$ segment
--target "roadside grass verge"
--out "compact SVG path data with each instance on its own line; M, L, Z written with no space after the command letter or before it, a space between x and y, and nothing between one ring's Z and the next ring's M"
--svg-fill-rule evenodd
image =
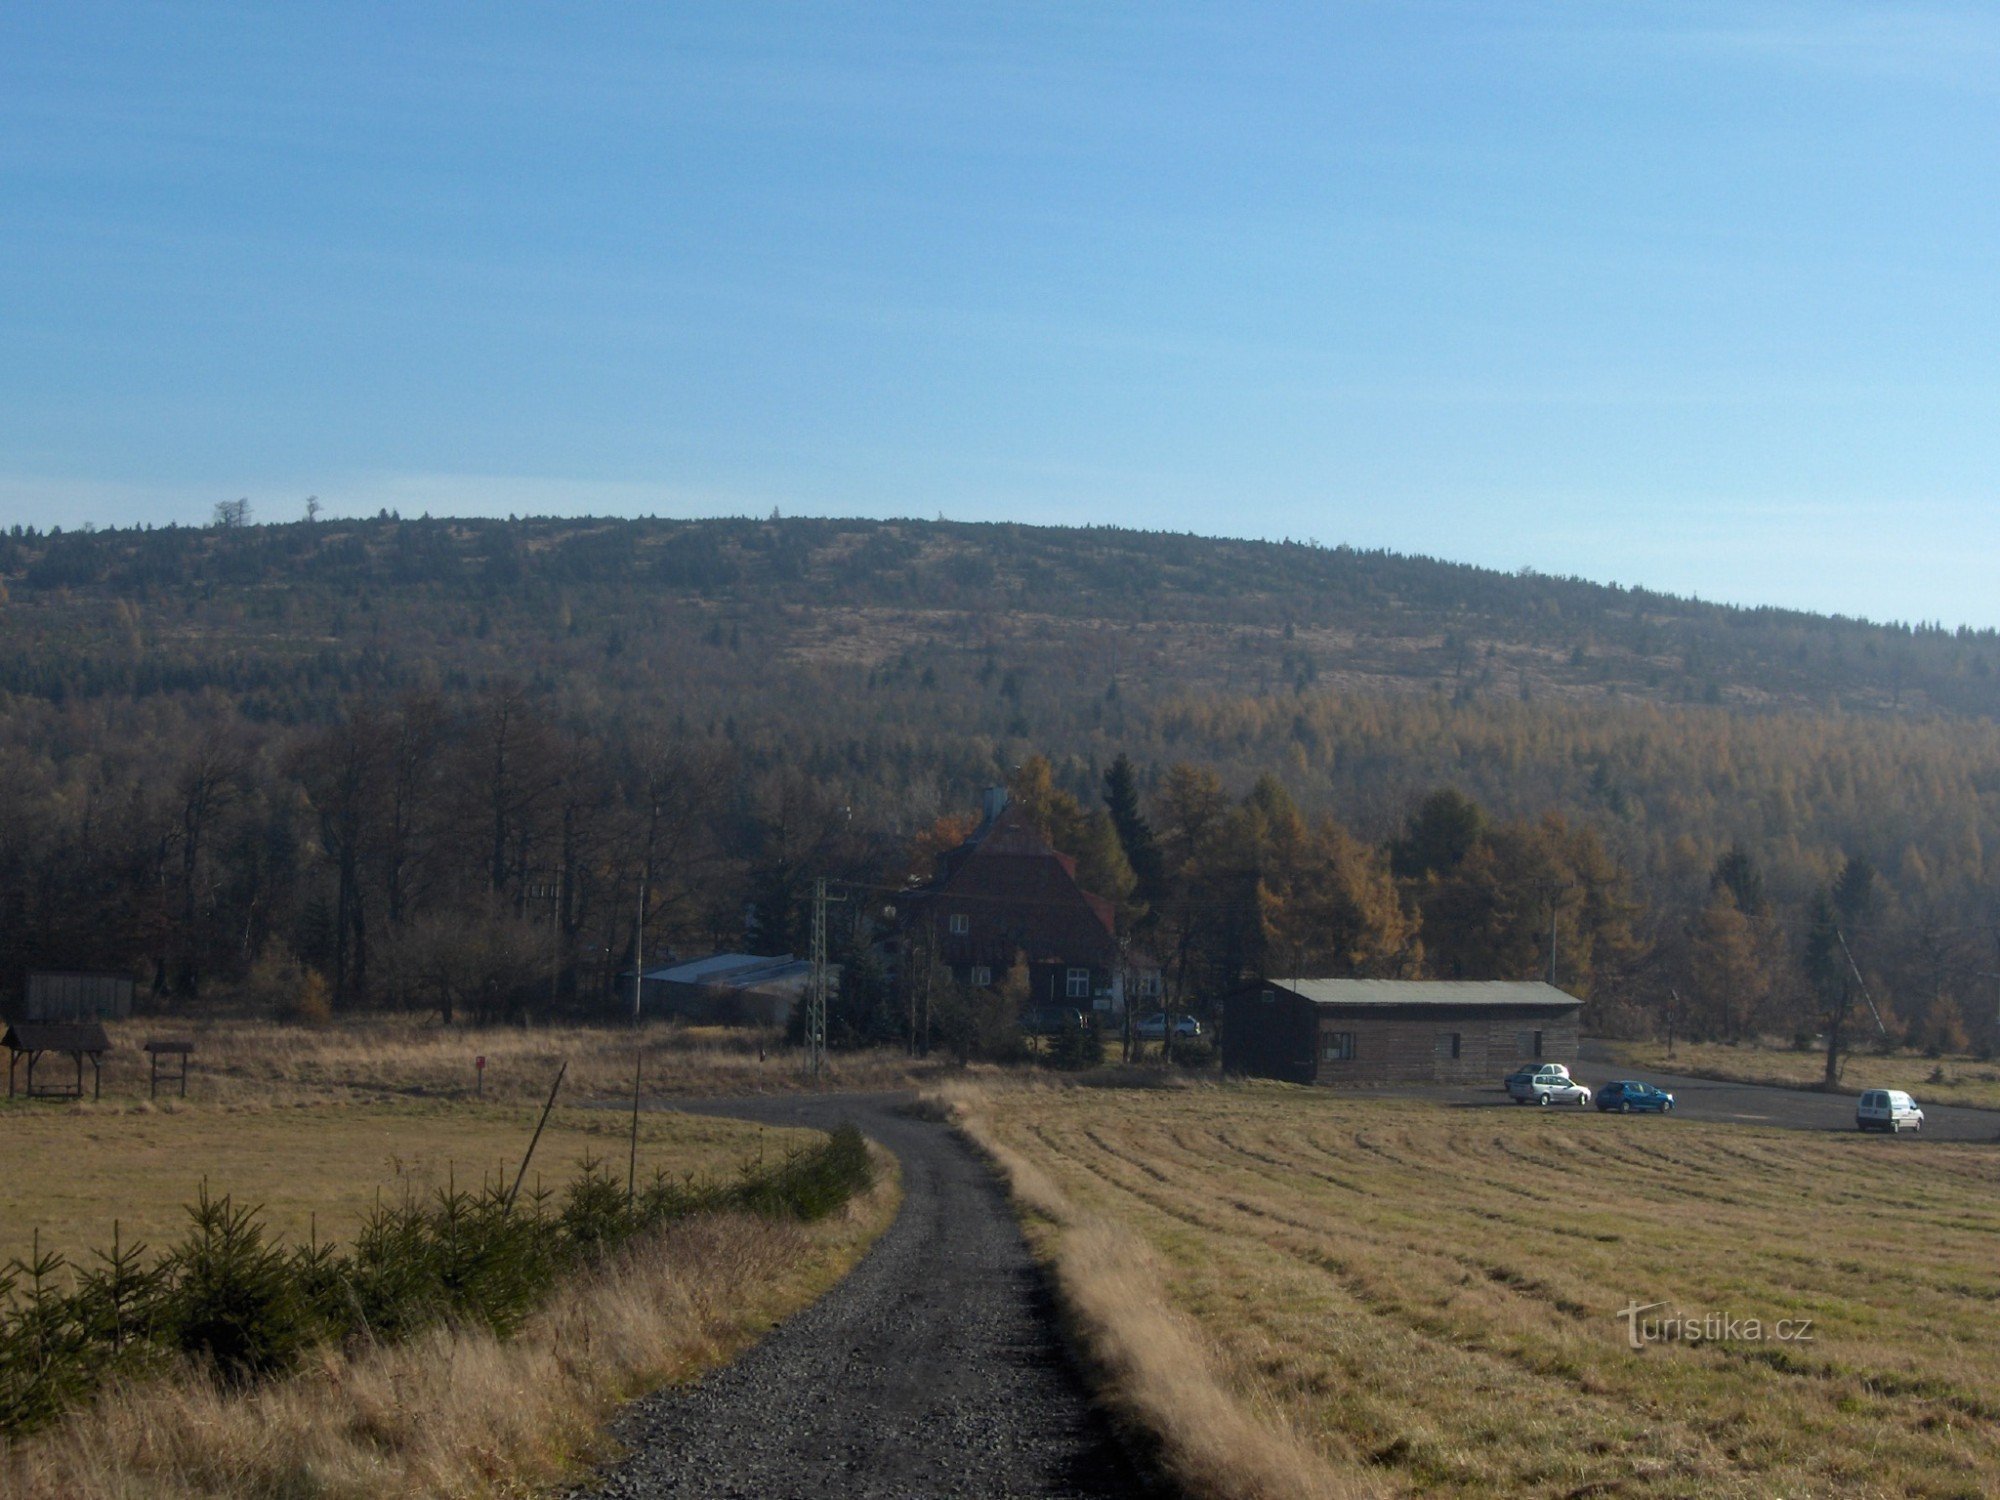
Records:
M1004 1170L1112 1409L1153 1435L1168 1471L1199 1495L1985 1496L2000 1490L2000 1366L2000 1154L1989 1146L1825 1135L1654 1118L1469 1109L1258 1085L1162 1092L996 1085L947 1103ZM1619 1309L1659 1301L1661 1314L1812 1321L1810 1341L1681 1338L1632 1351ZM1262 1468L1281 1452L1290 1477Z
M1094 1394L1130 1445L1193 1500L1347 1500L1384 1493L1367 1475L1343 1470L1313 1450L1283 1412L1227 1385L1200 1324L1172 1306L1163 1289L1171 1271L1155 1250L1128 1226L1102 1213L1081 1209L1042 1167L1007 1143L991 1116L996 1096L1017 1092L1004 1084L990 1086L944 1084L919 1098L917 1112L955 1125L1002 1175L1036 1256L1050 1272L1067 1328L1084 1364Z
M1808 1090L1820 1089L1824 1073L1824 1053L1761 1043L1677 1043L1670 1059L1662 1041L1606 1041L1602 1043L1621 1066L1641 1075L1656 1072ZM1854 1096L1870 1088L1901 1089L1926 1102L2000 1110L2000 1060L1958 1055L1934 1057L1901 1048L1884 1055L1865 1048L1847 1056L1837 1092Z
M191 1363L164 1377L129 1381L51 1429L0 1449L0 1495L21 1500L135 1500L139 1497L254 1497L258 1499L516 1495L579 1474L583 1464L611 1455L602 1424L621 1402L727 1359L840 1279L891 1220L900 1196L892 1159L870 1147L874 1184L816 1220L741 1212L699 1214L629 1242L563 1282L506 1339L475 1323L436 1324L397 1344L323 1345L300 1373L240 1390ZM792 1184L801 1204L814 1200L810 1185Z

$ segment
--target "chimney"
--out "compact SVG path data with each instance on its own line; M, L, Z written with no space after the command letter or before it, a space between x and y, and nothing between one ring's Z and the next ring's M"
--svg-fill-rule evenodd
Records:
M1006 807L1008 802L1008 792L1005 786L994 786L985 790L983 801L983 822L989 826Z

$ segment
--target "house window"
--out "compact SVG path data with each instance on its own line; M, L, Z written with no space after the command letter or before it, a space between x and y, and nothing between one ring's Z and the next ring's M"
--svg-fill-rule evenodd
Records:
M1158 970L1147 970L1140 974L1138 992L1142 997L1151 998L1159 996L1161 992L1161 976Z
M1089 998L1091 994L1091 971L1087 968L1071 967L1066 970L1066 997L1072 999L1082 999Z
M1323 1061L1334 1062L1352 1061L1355 1057L1355 1034L1350 1032L1331 1032L1323 1034L1322 1055Z
M1462 1033L1440 1033L1437 1038L1437 1054L1442 1059L1456 1060L1461 1059Z
M954 935L966 935L969 931L969 915L961 913L954 913L949 916L949 932Z
M1536 1059L1544 1056L1544 1032L1537 1030L1532 1033L1532 1054Z
M988 966L973 966L970 971L970 983L975 987L986 987L992 984L992 969Z

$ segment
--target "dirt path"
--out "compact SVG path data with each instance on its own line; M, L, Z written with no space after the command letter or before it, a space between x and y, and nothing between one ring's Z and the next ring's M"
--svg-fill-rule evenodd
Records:
M895 1096L767 1097L685 1107L788 1125L828 1128L850 1118L901 1160L905 1200L894 1224L846 1281L738 1360L694 1384L637 1402L614 1428L631 1455L578 1494L598 1499L688 1496L783 1500L787 1497L1068 1497L1133 1495L1142 1487L1095 1413L1060 1345L1044 1286L991 1173L945 1128L895 1114Z

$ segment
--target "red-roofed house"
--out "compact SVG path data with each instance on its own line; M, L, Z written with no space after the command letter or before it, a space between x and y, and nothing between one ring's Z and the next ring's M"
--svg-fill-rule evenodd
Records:
M986 818L966 842L940 856L934 879L902 900L905 936L926 929L940 960L959 981L977 986L998 983L1019 956L1027 959L1032 1005L1063 1005L1109 1013L1122 1013L1129 990L1142 999L1159 995L1159 972L1151 959L1135 953L1121 959L1113 903L1079 886L1073 859L1056 851L997 788L987 793Z

